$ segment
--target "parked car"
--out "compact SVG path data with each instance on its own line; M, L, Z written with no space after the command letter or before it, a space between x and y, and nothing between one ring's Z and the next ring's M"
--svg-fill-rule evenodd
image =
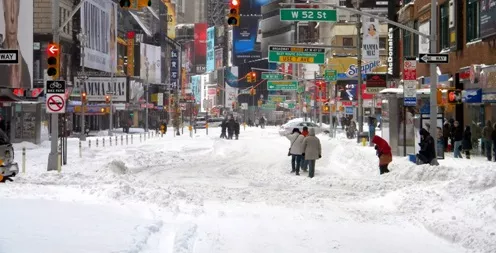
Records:
M301 122L289 122L281 126L279 130L279 135L284 136L290 134L294 128L298 128L301 132L304 129L302 128L306 126L306 127L315 129L315 133L317 134L324 133L329 133L329 129L322 128L318 125L312 122L308 122L302 121L304 122L299 121Z

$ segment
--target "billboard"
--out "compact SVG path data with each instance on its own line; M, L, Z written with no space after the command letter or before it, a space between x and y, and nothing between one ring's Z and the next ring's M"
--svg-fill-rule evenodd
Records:
M184 42L183 51L184 49L181 60L182 67L184 67L188 73L191 73L195 71L193 70L194 64L194 43L193 41L189 41L185 43Z
M215 49L215 68L218 69L224 68L223 67L223 48L217 48L219 49Z
M159 46L149 45L151 44L140 43L140 77L148 83L159 84L161 83L161 50Z
M496 2L493 0L481 0L480 3L481 4L480 9L481 13L480 14L480 37L483 39L491 36L496 35Z
M363 17L363 30L362 53L362 59L368 61L376 61L380 60L379 40L379 36L380 30L379 20L373 18L367 17Z
M32 89L33 71L33 8L34 2L31 0L0 0L3 4L0 4L0 12L4 17L0 19L0 36L1 34L0 47L3 49L19 49L19 65L0 65L0 76L2 76L2 80L0 83L0 87Z
M198 73L196 74L201 74L206 72L206 52L207 42L206 44L207 36L207 23L195 23L194 28L194 60L195 68L193 72Z
M108 91L115 92L115 95L112 95L112 100L115 102L127 102L127 95L128 91L127 86L127 77L89 77L84 84L84 90L87 94L87 98L89 102L104 102ZM76 77L74 78L76 87L83 84L83 81Z
M233 102L237 102L238 90L238 67L229 67L224 70L225 72L224 76L225 76L225 97L224 101L225 101L224 107L231 107Z
M240 16L240 26L234 27L233 32L233 64L237 66L242 64L248 62L260 59L262 54L261 51L261 36L257 35L262 32L259 30L260 18L256 16Z
M167 9L167 36L172 39L174 39L176 38L175 29L177 21L176 18L175 5L173 2L172 4L170 0L162 0Z
M199 75L193 75L195 76L191 76L191 87L192 93L195 99L195 103L198 104L201 102L200 88L201 86L201 76Z
M117 28L117 4L111 1L86 0L80 9L81 21L81 30L89 37L84 48L86 57L84 58L86 67L107 72L117 71ZM81 67L82 65L82 58L81 56Z
M206 72L211 72L215 70L215 34L215 27L209 27L207 30L207 38L206 57Z

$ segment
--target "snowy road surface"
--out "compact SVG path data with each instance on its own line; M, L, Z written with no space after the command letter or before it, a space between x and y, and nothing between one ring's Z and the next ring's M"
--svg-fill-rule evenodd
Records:
M363 147L345 139L332 140L325 136L320 136L323 146L323 159L318 161L315 179L290 174L287 139L279 136L275 128L260 129L249 128L241 133L240 140L222 140L218 138L218 129L210 129L210 136L199 130L192 139L188 136L152 138L140 143L138 136L134 136L134 144L115 145L103 147L95 147L95 138L91 138L92 148L83 142L83 157L79 158L77 139L69 140L69 162L60 172L45 172L49 143L44 143L40 146L24 143L15 147L27 147L27 171L13 183L0 185L0 217L5 217L0 228L0 253L123 252L135 253L154 252L166 253L283 252L371 252L375 253L402 252L496 252L496 166L481 159L463 160L445 159L439 167L415 166L403 158L395 158L389 175L379 177L373 148Z

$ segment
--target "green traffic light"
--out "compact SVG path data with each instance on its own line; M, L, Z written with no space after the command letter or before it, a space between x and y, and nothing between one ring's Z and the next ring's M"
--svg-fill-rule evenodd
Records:
M123 8L127 8L131 6L131 1L129 0L121 0L120 2L120 6Z
M151 6L152 5L152 1L150 0L148 2L148 6Z

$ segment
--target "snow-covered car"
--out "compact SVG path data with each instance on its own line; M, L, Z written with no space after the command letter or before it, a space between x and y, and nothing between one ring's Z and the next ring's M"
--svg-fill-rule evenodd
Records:
M301 132L304 129L302 128L306 126L306 127L315 129L315 133L317 134L324 133L329 133L329 129L322 128L318 125L312 122L308 122L304 121L303 122L299 121L295 121L293 122L289 122L281 126L279 130L279 135L284 136L290 134L294 128L298 128Z
M224 119L220 117L217 117L213 118L209 118L208 120L209 128L212 127L220 127L222 123L222 122Z

